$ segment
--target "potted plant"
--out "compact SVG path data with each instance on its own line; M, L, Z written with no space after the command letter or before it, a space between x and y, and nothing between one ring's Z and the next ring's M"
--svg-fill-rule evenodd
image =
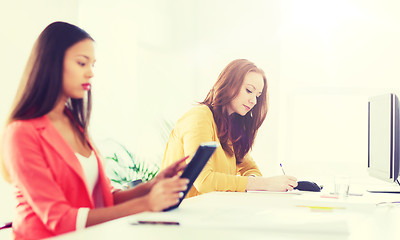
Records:
M134 154L125 147L125 146L114 140L108 139L110 141L117 144L117 150L115 149L106 156L107 162L106 168L107 174L115 188L128 188L136 185L142 182L148 181L155 177L161 167L156 163L152 163L152 161L145 161L148 160ZM154 151L159 152L156 157L158 159L162 159L163 153L162 151L174 126L174 122L169 120L164 119L159 126L160 138L162 148Z
M113 186L117 188L124 189L134 186L142 182L148 181L155 177L158 172L159 172L160 168L157 164L149 164L144 161L139 159L130 151L123 145L119 144L122 150L121 152L115 152L110 156L106 156L106 159L109 160L108 165L108 176L111 181Z

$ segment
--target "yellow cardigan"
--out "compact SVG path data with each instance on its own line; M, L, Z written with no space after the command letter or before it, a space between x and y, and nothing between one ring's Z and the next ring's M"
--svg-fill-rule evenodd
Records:
M220 145L214 153L198 177L193 186L188 193L186 197L193 197L205 193L215 191L230 191L245 192L247 184L247 176L253 175L257 176L261 176L261 172L248 153L241 164L236 164L236 160L235 156L229 156ZM187 162L191 160L200 143L214 141L220 144L217 134L217 127L210 109L205 105L200 105L191 109L179 119L171 133L167 144L162 163L161 170L185 156L190 155Z

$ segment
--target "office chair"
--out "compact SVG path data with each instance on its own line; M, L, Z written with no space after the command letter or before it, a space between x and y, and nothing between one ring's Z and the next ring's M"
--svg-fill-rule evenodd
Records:
M0 230L8 228L11 228L12 226L12 222L7 222L5 223L0 223Z

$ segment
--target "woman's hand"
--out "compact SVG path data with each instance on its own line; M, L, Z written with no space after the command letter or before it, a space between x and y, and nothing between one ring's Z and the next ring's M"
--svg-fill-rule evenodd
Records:
M252 190L278 191L282 192L287 191L292 191L294 187L295 187L299 184L297 184L297 179L292 176L285 175L281 176L277 176L265 178L263 177L249 177L248 180L247 186L247 190L251 191Z
M165 169L161 171L151 180L143 184L138 185L136 188L137 188L142 185L143 189L145 189L146 193L150 192L155 185L160 181L166 179L171 178L179 174L186 166L185 160L190 156L187 156L183 158L172 164Z
M158 174L156 174L158 175L154 178L162 180L160 179L170 178L176 175L183 170L186 166L185 160L190 156L187 156L177 161L169 166Z
M183 196L182 191L186 191L189 180L185 178L181 178L176 175L175 177L162 179L155 183L147 197L148 204L150 211L161 211L165 209L178 203L179 202L179 198Z

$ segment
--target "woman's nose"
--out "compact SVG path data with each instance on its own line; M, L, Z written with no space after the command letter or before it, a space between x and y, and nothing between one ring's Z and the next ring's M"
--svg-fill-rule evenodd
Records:
M251 98L250 98L249 102L252 104L256 105L257 101L257 97L255 96Z
M95 75L94 74L93 67L90 67L86 74L86 77L91 78Z

